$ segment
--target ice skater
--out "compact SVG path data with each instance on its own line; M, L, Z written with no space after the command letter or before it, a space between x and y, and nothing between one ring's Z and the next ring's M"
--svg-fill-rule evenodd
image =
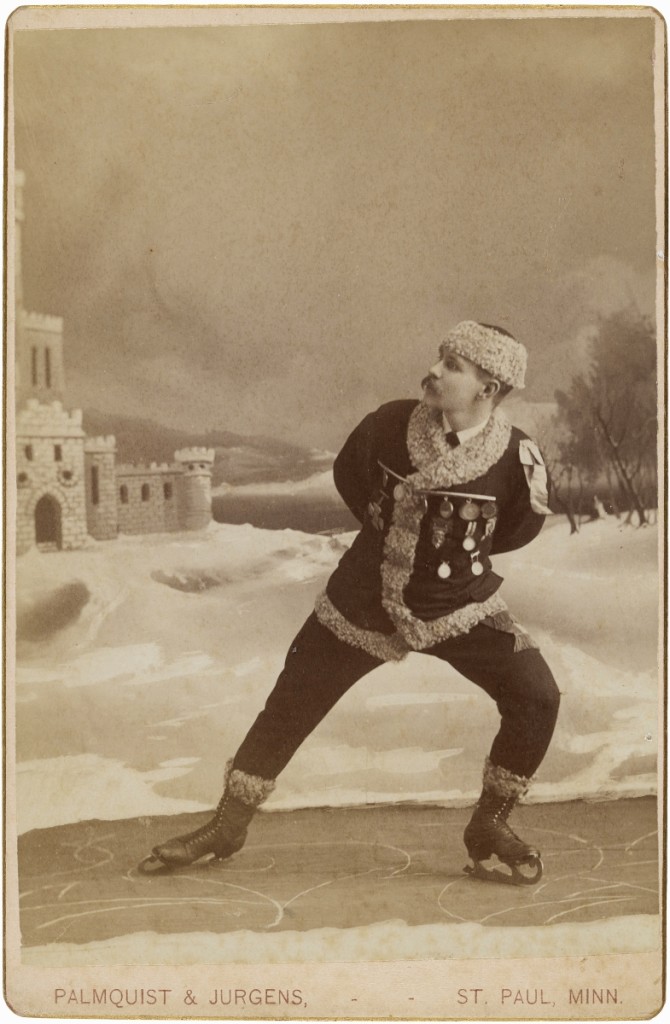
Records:
M551 741L559 705L558 687L535 642L511 615L498 592L503 579L492 570L490 556L523 547L537 536L548 513L547 475L538 447L521 431L511 426L498 406L513 388L523 388L527 357L525 347L500 327L466 320L451 330L439 349L439 358L422 382L424 399L392 401L366 416L349 437L333 465L336 488L362 526L289 649L283 669L267 701L226 770L224 793L211 820L199 829L156 846L142 870L181 868L209 854L223 860L242 848L253 814L275 788L275 781L300 746L351 686L386 660L401 660L412 650L444 660L494 699L502 719L484 766L482 791L464 835L472 875L524 884L535 884L543 873L539 850L516 835L507 820L517 801L525 795ZM483 866L494 854L509 870Z

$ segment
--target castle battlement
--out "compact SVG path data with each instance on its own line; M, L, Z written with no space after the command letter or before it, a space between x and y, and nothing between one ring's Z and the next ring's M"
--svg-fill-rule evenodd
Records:
M63 318L59 316L34 312L30 312L22 311L22 323L23 327L29 330L37 330L62 335L63 329Z
M164 463L158 464L154 462L148 465L144 464L121 464L116 466L116 473L117 479L121 477L154 476L169 474L182 473L182 467L172 464Z
M16 433L18 437L34 436L49 437L84 437L82 426L82 410L76 410L69 412L64 410L61 402L42 403L35 399L29 399L25 407L19 410L16 417Z
M84 446L84 451L89 454L115 453L116 449L116 438L112 435L107 436L87 437Z
M175 461L182 463L198 462L200 463L205 462L213 464L215 455L214 449L202 447L193 447L181 449L175 452Z

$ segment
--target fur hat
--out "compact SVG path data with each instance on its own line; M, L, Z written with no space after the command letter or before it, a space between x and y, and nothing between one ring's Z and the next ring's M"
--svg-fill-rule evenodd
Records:
M471 321L463 321L456 325L448 334L443 344L444 349L449 349L468 359L502 382L514 388L523 388L527 358L527 352L524 346L507 333L498 328Z

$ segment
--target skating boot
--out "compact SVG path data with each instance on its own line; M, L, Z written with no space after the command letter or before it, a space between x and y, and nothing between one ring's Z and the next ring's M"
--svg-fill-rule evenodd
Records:
M466 865L465 872L475 878L517 885L533 885L539 882L544 872L539 850L527 844L517 836L507 823L507 819L518 800L527 790L530 781L488 762L485 771L484 788L471 819L465 830L464 841L474 865ZM495 854L500 862L509 868L509 873L495 867L487 868L481 863ZM522 872L521 867L528 869L529 873Z
M248 826L259 805L265 801L275 787L274 780L267 780L233 769L231 760L226 767L224 791L212 819L195 831L172 839L154 848L151 854L140 863L139 870L146 874L187 867L201 858L210 855L217 860L226 859L241 849L246 839Z

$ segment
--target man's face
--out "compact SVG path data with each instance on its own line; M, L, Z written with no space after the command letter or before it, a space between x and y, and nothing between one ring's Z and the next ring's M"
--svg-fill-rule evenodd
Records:
M485 383L481 376L481 371L473 362L441 345L439 361L432 366L428 374L422 381L425 397L430 404L446 414L458 412L470 412L477 404Z

